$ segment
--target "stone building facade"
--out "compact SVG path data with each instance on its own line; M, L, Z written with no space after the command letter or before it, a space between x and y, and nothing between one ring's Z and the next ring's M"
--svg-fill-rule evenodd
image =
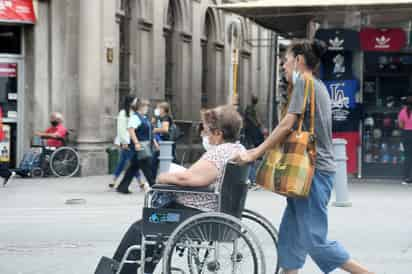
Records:
M22 61L23 72L19 80L19 116L17 124L16 159L20 159L24 150L28 148L32 132L48 126L48 116L51 111L61 111L65 117L65 125L74 131L72 137L75 141L81 154L83 175L106 173L107 159L105 149L113 140L115 133L115 120L121 98L125 95L131 93L154 102L164 100L171 101L173 114L177 120L198 121L200 107L210 107L229 102L231 55L230 27L233 21L239 22L240 49L238 86L241 108L245 107L252 93L260 96L259 111L263 121L267 121L271 97L271 72L272 60L270 41L273 34L238 16L217 10L212 6L228 1L210 0L76 0L36 0L37 23L21 26L23 30L23 54L14 57Z

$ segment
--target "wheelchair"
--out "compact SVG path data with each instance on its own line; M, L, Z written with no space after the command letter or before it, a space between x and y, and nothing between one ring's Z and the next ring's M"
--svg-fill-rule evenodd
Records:
M198 188L182 187L173 185L157 184L146 194L143 208L142 237L141 245L135 245L128 248L120 262L106 258L106 270L102 271L98 269L95 274L120 274L125 264L139 264L138 273L144 274L144 262L153 262L158 263L155 273L169 274L174 273L187 273L194 274L213 273L258 274L279 272L277 253L277 231L267 219L255 212L244 208L248 189L247 179L250 167L228 163L218 192L207 188ZM150 207L154 193L188 193L195 194L206 193L217 196L218 201L218 212L207 212ZM140 258L131 260L129 255L134 251L140 251ZM146 250L150 245L153 251L151 257L146 256Z
M69 133L68 132L64 138L57 138L63 142L63 146L57 148L45 146L44 138L32 138L31 150L36 151L36 155L33 159L32 162L27 171L30 177L44 177L52 175L59 177L72 177L76 175L80 172L80 156L76 149L70 146L68 137Z

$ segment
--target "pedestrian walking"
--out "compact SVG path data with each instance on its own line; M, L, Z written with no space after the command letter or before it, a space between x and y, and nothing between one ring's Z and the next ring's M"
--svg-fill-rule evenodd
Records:
M4 178L3 179L3 186L6 186L10 179L11 179L17 174L13 171L10 171L7 164L2 162L0 162L0 177ZM3 114L1 106L0 108L0 141L3 141L5 137L5 134L3 130Z
M134 96L129 95L124 98L123 106L119 113L117 117L117 129L116 144L120 146L120 156L117 165L113 174L113 181L109 185L110 189L116 186L116 182L119 178L121 174L129 163L130 159L134 154L134 150L130 149L130 136L128 130L128 124L130 115L134 113L132 107L133 103L135 106L138 99ZM145 185L141 178L140 174L140 170L136 170L135 176L141 189L144 189Z
M412 184L412 171L411 173L412 167L412 96L408 96L406 100L405 105L400 112L398 116L399 126L403 131L402 134L402 141L404 148L405 161L404 166L404 178L402 184L409 185L407 184Z
M171 130L174 123L172 116L170 112L170 107L169 103L165 102L160 102L156 107L154 111L154 126L153 133L157 142L166 141L172 141ZM158 170L159 164L159 157L160 151L156 150L153 155L152 166L153 174L156 175ZM173 143L172 151L172 155L174 163L176 160L176 147Z
M130 192L128 188L133 178L138 170L142 170L145 177L151 187L155 182L155 181L151 166L152 162L152 150L151 145L155 143L152 132L152 126L146 115L147 115L149 107L149 102L146 100L135 100L137 104L132 104L133 114L129 116L128 125L128 130L131 141L129 147L129 149L134 152L130 159L130 164L124 176L116 190L120 193L126 194ZM145 157L140 158L139 154L145 154Z
M256 95L252 95L250 104L246 108L244 112L244 140L243 145L249 149L254 148L260 145L264 140L262 129L262 125L258 116L258 113L256 108L258 104L258 98ZM249 174L250 186L255 187L256 185L256 168L258 160L251 165L251 169Z
M367 269L351 259L349 253L337 242L328 240L328 221L327 208L335 179L335 165L333 156L332 135L331 103L326 87L315 75L319 65L321 57L326 50L324 43L318 41L305 40L293 41L287 51L284 67L289 83L294 86L287 113L276 128L266 140L256 148L247 151L237 156L235 160L241 163L252 162L263 155L265 151L284 142L296 124L299 118L307 109L303 110L305 93L305 79L313 79L315 96L315 117L316 153L315 172L308 198L287 198L287 206L283 215L279 231L279 263L285 274L296 274L304 265L307 255L311 257L323 273L329 273L339 268L354 274L371 274ZM310 115L304 115L304 128L310 128Z

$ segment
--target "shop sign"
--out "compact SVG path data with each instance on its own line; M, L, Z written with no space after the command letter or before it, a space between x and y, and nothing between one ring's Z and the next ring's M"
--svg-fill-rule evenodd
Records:
M13 63L0 63L0 77L10 77L12 78L17 77L17 64Z
M357 31L345 29L318 29L315 35L315 38L324 41L327 45L329 51L341 51L345 50L350 51L354 51L359 50L360 46L359 38L359 34Z
M33 1L31 0L0 0L0 22L12 22L31 23L35 23L36 19L34 10Z
M360 33L361 46L364 51L369 51L398 52L406 46L406 34L404 30L400 28L385 29L363 28Z

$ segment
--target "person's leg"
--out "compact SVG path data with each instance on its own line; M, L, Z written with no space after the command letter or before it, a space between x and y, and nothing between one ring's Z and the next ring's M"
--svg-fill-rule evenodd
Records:
M152 172L152 158L146 158L148 159L140 160L138 164L140 169L141 169L149 185L152 186L155 184L155 179Z
M113 175L115 178L115 179L119 177L121 173L124 169L127 163L130 158L129 154L130 154L128 150L126 149L121 149L120 151L120 155L119 160L116 167L114 172Z
M129 193L129 191L128 189L131 182L136 173L136 172L139 168L139 161L135 158L137 157L132 157L129 162L130 164L126 171L126 172L118 187L117 186L117 191L123 193Z
M375 274L372 272L370 272L364 267L357 262L351 259L348 261L340 267L342 269L349 273L354 274Z
M129 156L129 151L125 149L121 149L120 151L120 155L119 160L116 166L115 170L113 174L113 180L110 184L109 182L109 187L112 188L116 185L116 182L120 176L122 172L125 168L127 163L128 163L130 157Z
M128 248L134 245L140 245L142 238L142 221L137 221L130 227L123 237L119 245L114 254L113 259L120 263ZM139 266L138 264L125 264L120 273L121 274L136 274ZM128 258L130 260L140 260L140 250L136 250L131 252ZM150 263L146 263L145 268L145 273L152 273L157 265ZM147 257L151 257L153 253L153 246L147 246L145 250Z
M351 260L349 254L337 241L330 241L327 239L328 229L328 223L327 208L330 198L334 182L334 178L335 174L330 172L325 172L316 170L312 184L310 194L307 199L295 199L296 210L298 218L297 219L299 229L298 234L302 236L302 242L309 254L317 265L321 269L323 273L329 273L336 269L343 266ZM363 273L361 272L352 272L355 273Z
M411 176L412 162L412 131L408 131L404 130L403 133L403 140L405 160L404 167L404 180L408 182L412 180Z
M155 176L157 175L159 164L159 159L160 151L154 151L152 161L152 175Z
M293 199L287 199L287 206L283 214L282 220L279 229L278 251L279 263L280 268L286 273L291 273L289 274L297 273L297 270L303 267L306 259L307 253L305 249L299 236L297 218L295 205Z
M10 177L11 175L11 171L9 170L7 165L2 163L0 163L0 177L5 178L5 179Z

